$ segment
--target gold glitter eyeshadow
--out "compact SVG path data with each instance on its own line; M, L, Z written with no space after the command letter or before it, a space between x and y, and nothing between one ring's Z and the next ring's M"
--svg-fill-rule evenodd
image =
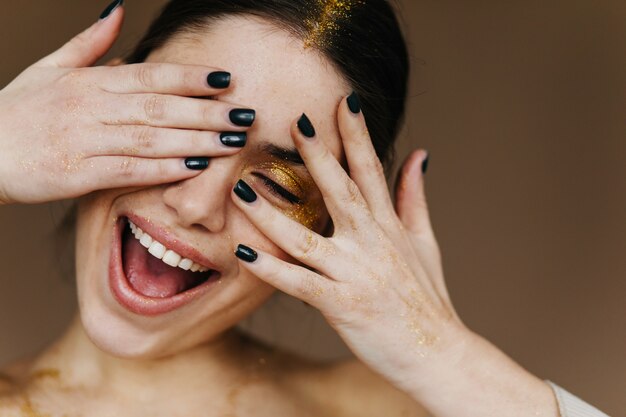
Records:
M259 164L259 168L268 170L273 176L275 181L279 183L300 198L302 198L302 194L308 193L310 187L307 187L295 172L291 168L284 164L273 161Z
M310 229L314 227L320 219L323 212L324 208L320 201L312 201L308 200L315 188L314 183L310 180L304 180L290 167L286 164L279 161L268 161L256 165L250 164L243 169L249 173L250 168L254 167L259 169L269 171L271 180L276 182L280 185L299 198L303 202L291 204L289 207L277 207L282 213Z
M293 207L280 209L284 214L302 224L309 229L313 228L319 219L322 208L317 205L306 201L306 197L313 188L312 184L301 180L299 176L295 173L293 169L282 163L274 161L263 163L259 166L262 169L267 169L278 183L291 191L296 190L295 193L303 202L295 204Z
M312 46L324 47L331 43L331 35L340 29L340 22L349 19L353 8L357 6L365 3L365 0L317 0L317 15L309 17L305 22L308 28L308 34L304 40L305 49Z
M320 205L305 202L305 203L296 204L295 207L286 209L280 209L284 214L310 229L314 227L319 220L322 208L318 206Z

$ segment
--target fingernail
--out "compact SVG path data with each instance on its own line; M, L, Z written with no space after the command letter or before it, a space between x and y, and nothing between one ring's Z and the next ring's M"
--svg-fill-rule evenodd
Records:
M203 170L207 168L209 164L209 158L203 157L191 157L193 158L189 158L185 159L185 164L188 169L193 170Z
M361 112L361 107L359 98L356 92L353 91L347 99L347 104L350 110L353 114L357 114Z
M244 147L247 141L247 134L244 132L225 132L220 134L220 138L221 142L226 146L233 147L240 147L238 148Z
M100 20L106 19L112 12L124 3L124 0L116 0L109 4L104 10L99 17Z
M258 256L257 252L250 248L244 245L240 244L239 244L235 253L236 256L240 259L246 262L251 263L257 260Z
M429 163L430 154L428 153L426 157L422 163L422 172L424 175L427 171Z
M230 120L234 125L239 126L248 127L252 125L255 119L256 113L253 109L234 109L230 111L229 116Z
M209 74L207 78L208 83L210 87L221 89L229 87L231 79L231 74L228 72L221 71L217 71Z
M299 129L303 135L309 138L313 138L314 137L316 133L314 128L308 117L303 113L299 120L298 119L297 125Z
M256 202L257 196L253 189L246 183L242 180L239 180L235 186L234 189L235 194L244 201L248 203Z

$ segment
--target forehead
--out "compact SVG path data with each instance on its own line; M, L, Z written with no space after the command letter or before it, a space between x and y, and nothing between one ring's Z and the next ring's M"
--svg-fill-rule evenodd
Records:
M283 146L294 146L289 131L291 123L305 112L313 122L320 138L326 142L336 157L340 157L342 150L336 121L337 107L343 96L348 94L351 88L330 62L313 48L306 48L303 42L287 32L261 19L250 17L230 17L213 22L205 32L178 34L163 47L151 55L148 61L201 65L222 69L232 73L231 89L217 99L230 102L239 106L254 108L257 112L257 119L249 134L251 140L258 137Z

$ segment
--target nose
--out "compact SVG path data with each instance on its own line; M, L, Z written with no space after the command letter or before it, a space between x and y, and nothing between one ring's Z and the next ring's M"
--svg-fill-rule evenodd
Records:
M226 221L226 208L230 202L230 192L233 185L234 172L225 162L223 158L210 159L209 167L196 177L171 185L166 189L163 197L165 204L176 212L180 226L189 228L195 226L200 226L212 232L218 232L223 229Z

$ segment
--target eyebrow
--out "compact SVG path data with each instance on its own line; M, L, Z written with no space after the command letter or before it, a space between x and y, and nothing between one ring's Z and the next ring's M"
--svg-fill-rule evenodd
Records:
M295 147L283 147L267 142L260 142L259 147L260 151L274 157L291 163L295 165L299 165L304 166L304 161Z

